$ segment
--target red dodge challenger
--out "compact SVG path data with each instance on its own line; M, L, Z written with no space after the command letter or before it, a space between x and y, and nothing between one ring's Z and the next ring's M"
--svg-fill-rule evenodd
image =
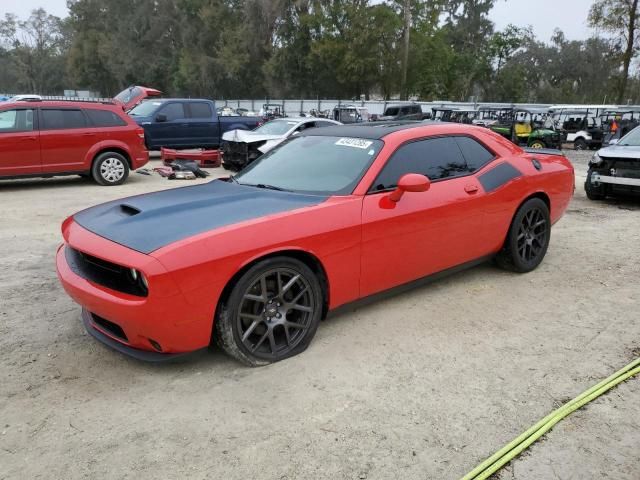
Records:
M525 151L487 129L457 124L393 123L329 127L309 130L269 152L234 177L214 180L205 184L125 198L84 210L67 219L61 226L65 242L57 252L57 272L66 291L82 307L85 326L94 337L121 352L146 360L168 359L209 346L213 340L232 357L253 366L271 363L300 353L309 345L322 318L337 307L441 273L495 259L499 266L518 272L528 272L540 265L549 245L551 226L564 214L574 191L574 171L568 160L556 151Z

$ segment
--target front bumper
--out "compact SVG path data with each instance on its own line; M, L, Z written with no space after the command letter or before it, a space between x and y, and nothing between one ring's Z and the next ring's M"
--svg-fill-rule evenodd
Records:
M178 353L163 353L138 349L129 346L119 341L114 340L113 338L105 333L94 323L92 314L84 308L82 310L82 317L83 323L87 332L98 341L115 350L123 354L141 361L154 362L166 362L175 361L179 359L184 359L206 350L206 348L190 352Z
M591 180L592 184L597 185L603 183L605 184L620 185L636 187L640 187L640 179L637 178L619 177L601 175L594 172L591 176Z
M124 353L139 351L156 353L161 355L186 353L209 347L215 306L205 299L195 302L189 300L160 263L153 258L118 245L85 230L73 222L66 229L67 243L79 251L86 247L89 252L102 252L104 259L144 271L147 276L150 288L148 297L140 297L114 290L89 280L75 272L68 263L65 253L66 245L61 245L56 256L56 267L61 284L70 297L87 311L105 321L117 326L117 329L105 329L91 321L91 328L100 332L102 336L108 337L110 346L117 342L121 347L116 349Z

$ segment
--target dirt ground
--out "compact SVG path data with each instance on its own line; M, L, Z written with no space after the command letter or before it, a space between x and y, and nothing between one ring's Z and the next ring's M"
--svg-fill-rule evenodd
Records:
M145 364L127 358L100 345L83 331L79 308L63 293L54 271L54 251L61 240L60 222L76 210L122 196L186 185L134 173L126 185L109 189L78 178L0 182L2 202L0 276L0 479L155 478L236 479L456 479L549 412L640 355L640 201L588 202L582 189L589 153L567 152L576 165L578 187L568 213L553 229L550 249L541 267L528 275L509 274L488 264L324 321L307 353L269 367L249 369L214 351L185 362L167 365ZM640 479L640 379L633 379L571 416L496 477L502 479Z

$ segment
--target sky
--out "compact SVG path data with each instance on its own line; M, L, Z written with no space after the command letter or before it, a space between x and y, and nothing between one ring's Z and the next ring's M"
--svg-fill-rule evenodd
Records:
M560 28L569 40L580 40L588 37L591 32L586 23L589 8L596 0L496 0L496 4L491 14L491 18L494 22L498 31L510 23L520 26L531 25L535 34L540 40L549 41L555 28ZM16 13L19 17L26 18L31 10L42 6L50 13L61 17L66 15L66 0L0 0L0 17L4 17L5 13Z

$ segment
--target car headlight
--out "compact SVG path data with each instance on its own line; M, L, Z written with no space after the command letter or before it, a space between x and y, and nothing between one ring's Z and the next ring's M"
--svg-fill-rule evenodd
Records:
M602 164L603 160L602 159L599 155L598 153L595 153L589 162L589 165L596 166Z
M146 278L144 274L140 271L134 268L130 268L129 270L129 274L132 282L144 288L144 290L148 290L148 283Z

